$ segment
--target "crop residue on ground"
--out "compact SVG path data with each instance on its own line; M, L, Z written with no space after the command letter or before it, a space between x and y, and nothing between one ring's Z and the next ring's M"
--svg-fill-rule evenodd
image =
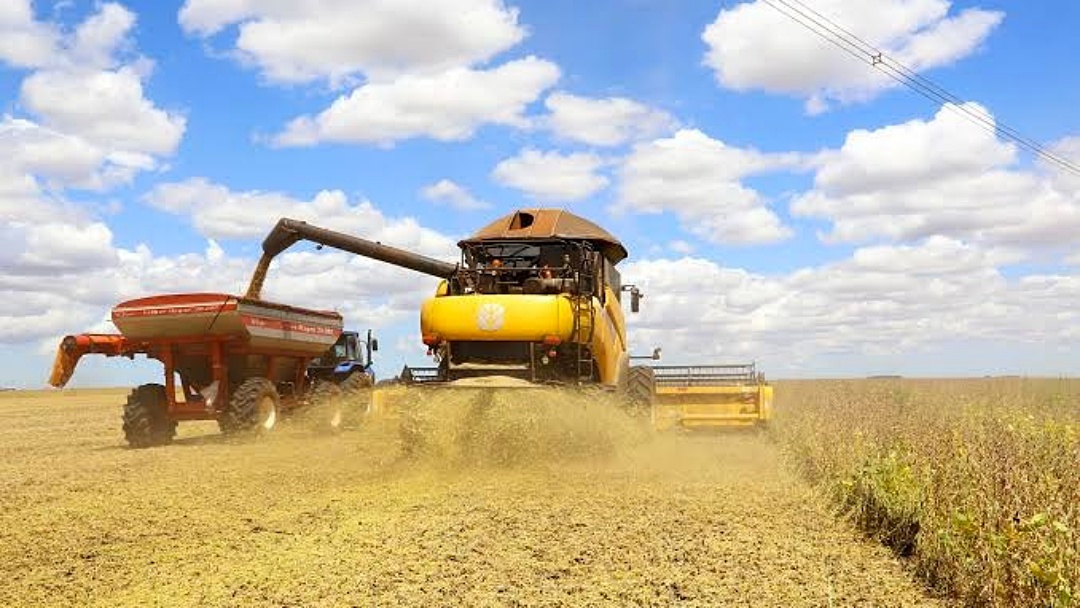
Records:
M569 397L531 392L528 399L466 392L413 413L406 406L395 423L361 425L334 436L313 432L295 420L261 441L224 441L211 424L182 424L175 445L147 450L125 449L118 426L121 391L6 394L0 400L0 605L68 605L113 606L568 605L934 605L886 549L864 540L851 526L837 520L802 482L785 472L767 436L651 437L591 393Z

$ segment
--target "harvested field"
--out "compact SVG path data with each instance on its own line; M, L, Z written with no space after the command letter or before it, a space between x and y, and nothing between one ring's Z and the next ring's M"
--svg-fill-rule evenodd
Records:
M514 432L545 426L544 417L512 415L482 460L451 457L441 450L402 460L396 434L383 434L378 425L333 436L317 435L297 424L283 426L277 434L258 441L226 442L211 424L182 424L175 445L147 450L127 450L118 427L123 391L69 391L48 393L6 393L0 401L0 606L99 606L586 605L907 606L938 605L922 592L887 549L864 539L853 527L835 519L804 484L784 471L772 442L760 435L650 439L634 432L615 436L602 454L565 453L566 432L550 433L552 463L505 459ZM573 437L602 431L580 416ZM537 456L547 450L534 441L522 453Z

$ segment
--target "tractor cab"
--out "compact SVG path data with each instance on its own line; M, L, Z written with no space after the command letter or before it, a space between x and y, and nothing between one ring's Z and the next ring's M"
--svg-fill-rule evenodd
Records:
M361 340L358 332L352 331L343 331L336 342L325 352L308 365L308 375L310 379L328 381L340 383L356 373L372 376L372 353L378 350L378 342L369 329L365 340Z

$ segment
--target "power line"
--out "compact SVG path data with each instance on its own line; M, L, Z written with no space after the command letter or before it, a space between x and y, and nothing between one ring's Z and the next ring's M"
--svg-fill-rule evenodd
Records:
M823 15L799 0L761 0L767 5L847 53L879 70L891 79L911 89L930 100L941 104L987 131L1010 140L1044 160L1080 176L1080 166L1055 153L1011 127L970 106L963 100L936 83L916 73L900 62L893 59L878 48Z
M838 31L841 38L868 56L872 66L879 68L896 81L906 85L933 101L950 104L949 108L953 111L960 113L977 124L1015 141L1025 148L1042 157L1075 172L1080 169L1069 161L1054 154L1037 142L1026 137L1006 124L996 121L988 115L977 111L966 105L965 101L954 95L939 85L909 69L903 64L887 56L878 48L823 15L799 0L775 0L804 16L809 12L814 16L809 18L817 25L834 34Z

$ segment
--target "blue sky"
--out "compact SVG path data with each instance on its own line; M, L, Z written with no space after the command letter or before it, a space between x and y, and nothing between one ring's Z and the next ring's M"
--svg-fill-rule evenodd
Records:
M1080 176L1051 166L946 108L899 86L783 17L766 2L570 1L348 1L16 2L0 10L0 237L6 242L0 260L0 386L41 386L59 336L88 330L112 331L107 312L115 302L140 295L199 290L241 291L254 264L262 234L284 214L453 260L455 241L498 215L521 206L561 206L596 220L624 240L631 253L622 274L647 292L643 312L631 321L634 350L661 345L668 363L756 360L772 376L1072 374L1080 363L1080 314L1073 311L1080 292ZM808 0L807 4L971 104L962 108L1007 125L1080 164L1080 78L1075 75L1076 3ZM381 374L426 361L417 333L417 309L432 280L349 256L300 246L279 260L267 288L273 300L340 310L353 328L374 327L382 337ZM89 359L76 375L76 385L127 384L154 377L154 365Z

